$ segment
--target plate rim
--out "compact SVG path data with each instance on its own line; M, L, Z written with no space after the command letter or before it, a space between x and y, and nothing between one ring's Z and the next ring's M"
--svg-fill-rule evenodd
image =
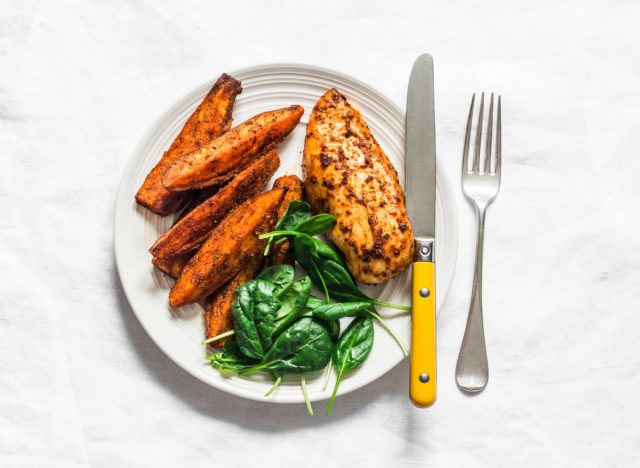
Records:
M130 307L138 322L151 340L174 364L201 382L230 395L264 403L289 404L302 404L297 400L270 399L241 388L230 389L205 378L196 370L174 358L162 342L156 338L135 308L131 300L132 295L127 284L123 279L123 268L124 262L120 259L117 239L122 231L119 227L118 209L121 199L125 198L127 190L125 177L135 163L134 157L153 133L159 123L168 118L179 104L202 88L211 87L215 80L207 80L189 90L176 99L152 120L136 143L128 158L119 181L114 204L113 237L113 252L118 279ZM377 101L382 100L401 116L405 115L403 108L376 87L349 75L326 67L303 63L287 62L278 62L274 63L264 63L235 70L227 73L233 77L278 69L297 70L334 76L352 83L367 91ZM456 204L452 202L450 214L452 239L453 244L450 271L446 281L447 287L441 307L445 304L456 268L459 248L459 227L458 210ZM404 357L386 371L369 379L358 386L339 392L338 396L344 395L365 387L389 372L406 359ZM437 177L442 179L442 184L453 196L453 187L448 177L437 165ZM311 398L311 401L324 401L328 396L317 398ZM440 158L436 155L436 162Z

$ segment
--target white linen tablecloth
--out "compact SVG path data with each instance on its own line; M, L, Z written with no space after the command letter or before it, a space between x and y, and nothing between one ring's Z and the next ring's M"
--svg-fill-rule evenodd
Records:
M640 3L629 1L441 2L237 1L233 2L81 1L1 1L0 9L0 333L0 466L394 466L640 466L640 187L640 32ZM267 62L300 62L334 68L372 84L404 107L408 76L415 57L424 51L435 56L438 152L440 167L455 183L461 230L456 276L439 320L439 400L431 410L413 409L407 397L407 361L374 383L337 401L332 416L308 417L303 405L274 405L242 400L200 383L173 364L144 333L124 297L113 260L112 227L115 192L130 153L145 130L177 98L224 71ZM503 97L503 179L500 195L488 214L485 253L485 323L491 374L488 389L474 398L462 394L455 385L454 368L465 324L471 284L476 221L457 184L465 119L472 91L499 91Z

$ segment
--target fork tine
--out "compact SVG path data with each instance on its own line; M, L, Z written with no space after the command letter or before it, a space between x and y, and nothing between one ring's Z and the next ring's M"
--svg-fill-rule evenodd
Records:
M497 111L496 134L496 161L494 171L491 173L496 173L499 177L501 169L501 97L499 94L498 98Z
M473 172L479 172L479 163L481 148L480 149L481 144L483 123L484 97L484 91L481 96L481 100L479 112L478 122L476 132L476 138L474 150L474 157L472 169Z
M468 118L466 129L464 144L463 153L463 164L462 162L463 174L469 172L468 157L471 131L473 114L474 105L475 97L475 92L472 97Z
M482 171L490 172L492 142L493 124L493 115L494 97L494 93L491 93L490 104L487 126L486 138L485 155L484 163Z

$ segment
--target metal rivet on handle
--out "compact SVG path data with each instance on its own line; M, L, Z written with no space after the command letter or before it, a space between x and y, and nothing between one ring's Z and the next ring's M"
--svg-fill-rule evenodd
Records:
M421 290L420 288L419 294L421 297L426 298L430 296L430 290L427 288L422 288Z
M429 247L425 246L422 246L420 250L422 255L428 255L430 251Z
M419 379L421 383L425 383L429 382L430 378L428 374L427 373L423 373L419 375Z

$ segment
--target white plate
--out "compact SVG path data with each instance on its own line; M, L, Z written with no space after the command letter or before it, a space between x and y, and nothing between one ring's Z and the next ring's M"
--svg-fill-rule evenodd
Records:
M172 280L152 268L148 247L172 225L174 217L160 217L134 203L134 195L148 173L171 143L186 120L213 85L210 81L182 98L152 126L136 147L124 172L116 201L114 228L114 243L116 262L123 287L133 310L147 332L155 342L175 363L200 380L231 394L260 401L283 403L304 402L298 380L287 380L269 399L263 396L272 383L262 376L247 377L224 377L204 361L202 308L197 304L174 310L168 304L167 298ZM299 174L306 124L315 102L328 88L335 87L346 95L352 105L360 110L376 138L398 171L400 180L404 181L404 113L390 100L364 83L336 72L312 66L294 65L267 65L242 70L231 74L242 82L243 92L238 96L233 113L234 123L238 124L258 113L295 104L304 105L305 113L299 125L278 150L283 162L275 177L290 171ZM440 171L437 178L437 250L437 309L442 305L450 285L456 261L458 236L457 215L450 184ZM343 379L338 394L344 394L366 385L390 370L404 358L399 347L385 331L376 325L375 345L369 358L362 368ZM406 273L382 286L367 288L368 293L385 301L404 304L410 304L410 273ZM334 373L327 389L323 392L324 376L319 375L307 377L309 397L313 401L329 398L333 385ZM389 322L408 346L410 334L410 316L390 318ZM392 309L380 309L383 314L394 314Z

